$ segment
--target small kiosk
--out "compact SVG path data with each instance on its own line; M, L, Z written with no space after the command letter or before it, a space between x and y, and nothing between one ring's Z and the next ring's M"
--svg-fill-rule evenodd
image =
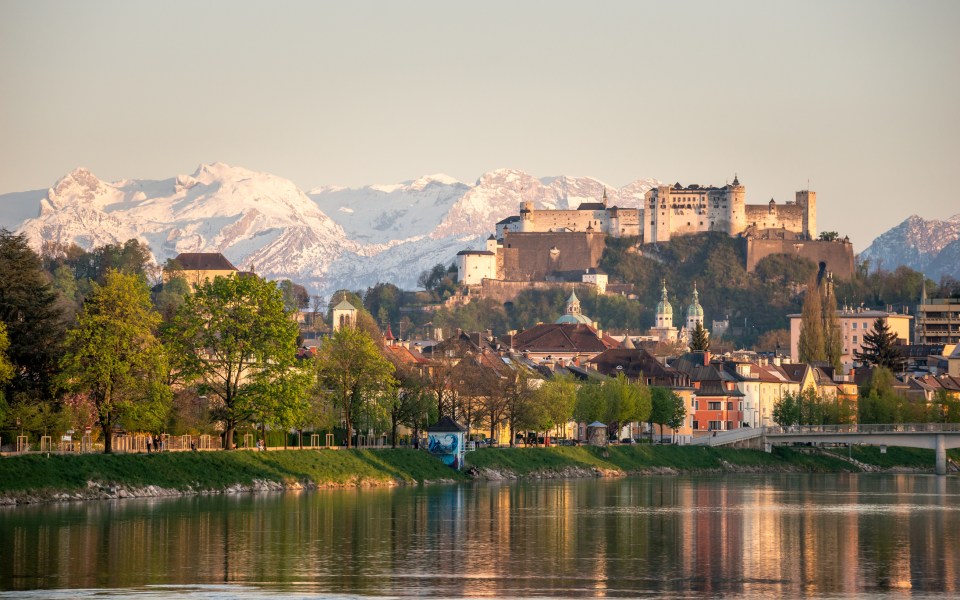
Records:
M589 445L600 446L606 446L608 442L608 428L606 424L597 421L587 425L587 439Z
M443 417L434 425L427 427L428 439L428 449L430 453L436 456L446 465L458 470L462 467L465 453L465 429L449 417Z

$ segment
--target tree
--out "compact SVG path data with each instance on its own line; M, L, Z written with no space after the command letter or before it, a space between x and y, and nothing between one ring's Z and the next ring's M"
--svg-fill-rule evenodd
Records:
M837 312L837 305L832 278L826 280L822 301L823 342L824 346L823 352L825 361L831 365L838 372L842 372L842 360L843 348L842 333Z
M251 276L219 277L201 284L182 304L166 333L171 349L181 363L181 377L183 381L198 383L202 393L212 395L218 401L211 415L224 423L224 447L232 450L234 433L238 425L251 421L258 411L258 403L271 402L271 398L265 395L271 385L285 385L284 378L297 375L292 369L296 360L297 323L285 312L282 294L275 283Z
M839 234L835 231L824 231L819 234L818 239L820 241L837 241L839 238Z
M414 430L415 434L419 434L419 429L430 411L432 399L426 387L426 381L420 372L415 368L398 360L390 358L390 362L394 365L396 386L387 403L391 428L391 441L392 447L396 448L398 443L398 431L400 425L405 425Z
M357 327L342 327L331 336L325 339L321 345L316 358L317 378L319 384L326 392L334 407L341 411L347 432L347 448L351 447L353 426L357 418L364 413L368 415L375 414L378 410L377 402L392 395L394 366L384 358L368 333Z
M651 397L651 410L647 419L651 433L651 442L653 438L653 424L659 424L662 436L664 426L668 426L675 430L682 426L686 416L686 409L682 399L673 391L667 388L659 387L650 387Z
M605 416L605 400L602 388L600 384L595 382L590 382L580 386L577 391L577 398L574 406L573 417L577 422L586 423L591 423L602 420Z
M695 352L698 351L709 351L710 347L710 343L708 334L700 321L697 321L696 326L691 336L690 345L690 350Z
M605 380L602 385L603 397L605 402L604 423L613 423L616 430L624 423L635 421L646 421L651 411L651 395L648 387L644 383L630 381L621 373L614 378Z
M888 324L884 318L878 317L874 322L872 331L864 334L861 345L862 350L855 352L855 358L863 363L886 368L893 372L902 372L905 367L905 360L896 347L897 338L895 333L890 330Z
M900 408L901 400L894 390L893 385L895 379L891 371L884 367L877 367L873 372L867 385L859 390L860 395L858 403L859 414L857 419L861 423L876 423L887 424L900 422Z
M557 375L544 382L536 392L538 399L538 404L541 405L552 426L559 426L568 422L572 417L577 397L577 381L570 375Z
M822 305L819 287L815 281L811 280L808 284L803 304L798 345L799 360L804 363L822 362L826 360L826 354L824 350L824 333L822 315Z
M88 392L96 408L97 420L104 437L104 453L112 453L112 428L126 417L145 425L159 425L165 415L171 394L165 382L165 353L156 333L161 318L152 308L148 287L139 276L110 271L106 274L104 286L95 285L78 318L77 326L67 333L65 354L61 363L61 380L66 388L74 392Z
M7 392L24 392L37 401L53 398L53 384L62 352L62 341L64 328L62 311L58 305L56 293L49 284L39 256L28 246L25 236L0 229L0 319L6 326L9 340L8 357L15 370L15 374L8 384Z
M292 313L309 308L310 304L310 296L304 287L289 280L281 280L278 285L283 295L285 310Z

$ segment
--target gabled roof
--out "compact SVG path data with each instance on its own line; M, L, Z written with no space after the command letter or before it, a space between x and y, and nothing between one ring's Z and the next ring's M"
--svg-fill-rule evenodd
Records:
M593 353L599 353L616 346L616 342L607 336L601 337L593 327L583 324L559 323L537 325L513 336L512 345L515 350L520 352Z
M174 259L184 270L197 271L205 271L228 270L237 271L236 267L220 253L180 253Z
M642 373L645 377L660 379L686 379L683 373L674 368L662 364L651 354L643 349L614 348L605 351L589 360L588 364L592 365L601 373L605 375L616 375L619 371L629 378L637 378ZM624 367L618 371L617 366Z
M346 300L343 300L332 309L338 311L344 310L342 311L356 311L357 309L350 303Z

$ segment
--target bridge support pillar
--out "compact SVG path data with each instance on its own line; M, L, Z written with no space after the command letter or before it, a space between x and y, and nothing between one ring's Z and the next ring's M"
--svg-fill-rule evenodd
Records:
M947 475L946 460L946 452L944 435L939 433L936 437L936 447L935 451L936 463L936 475Z

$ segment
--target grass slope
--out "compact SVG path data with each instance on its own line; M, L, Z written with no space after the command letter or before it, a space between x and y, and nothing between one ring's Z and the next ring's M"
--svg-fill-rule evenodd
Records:
M86 489L88 481L139 487L151 485L180 490L193 489L220 490L237 484L250 485L256 480L339 485L396 481L411 483L442 479L466 479L462 475L450 469L426 453L413 450L364 450L306 451L257 451L94 455L32 455L8 457L0 460L0 493L46 490L72 491Z
M543 472L558 471L568 467L620 471L627 473L659 468L670 468L683 471L756 469L761 470L800 470L818 472L857 471L856 467L841 459L822 455L810 455L778 447L771 453L745 449L712 448L697 446L638 446L609 446L607 458L601 448L588 446L544 448L488 448L467 455L467 463L478 468L512 472L520 476Z

